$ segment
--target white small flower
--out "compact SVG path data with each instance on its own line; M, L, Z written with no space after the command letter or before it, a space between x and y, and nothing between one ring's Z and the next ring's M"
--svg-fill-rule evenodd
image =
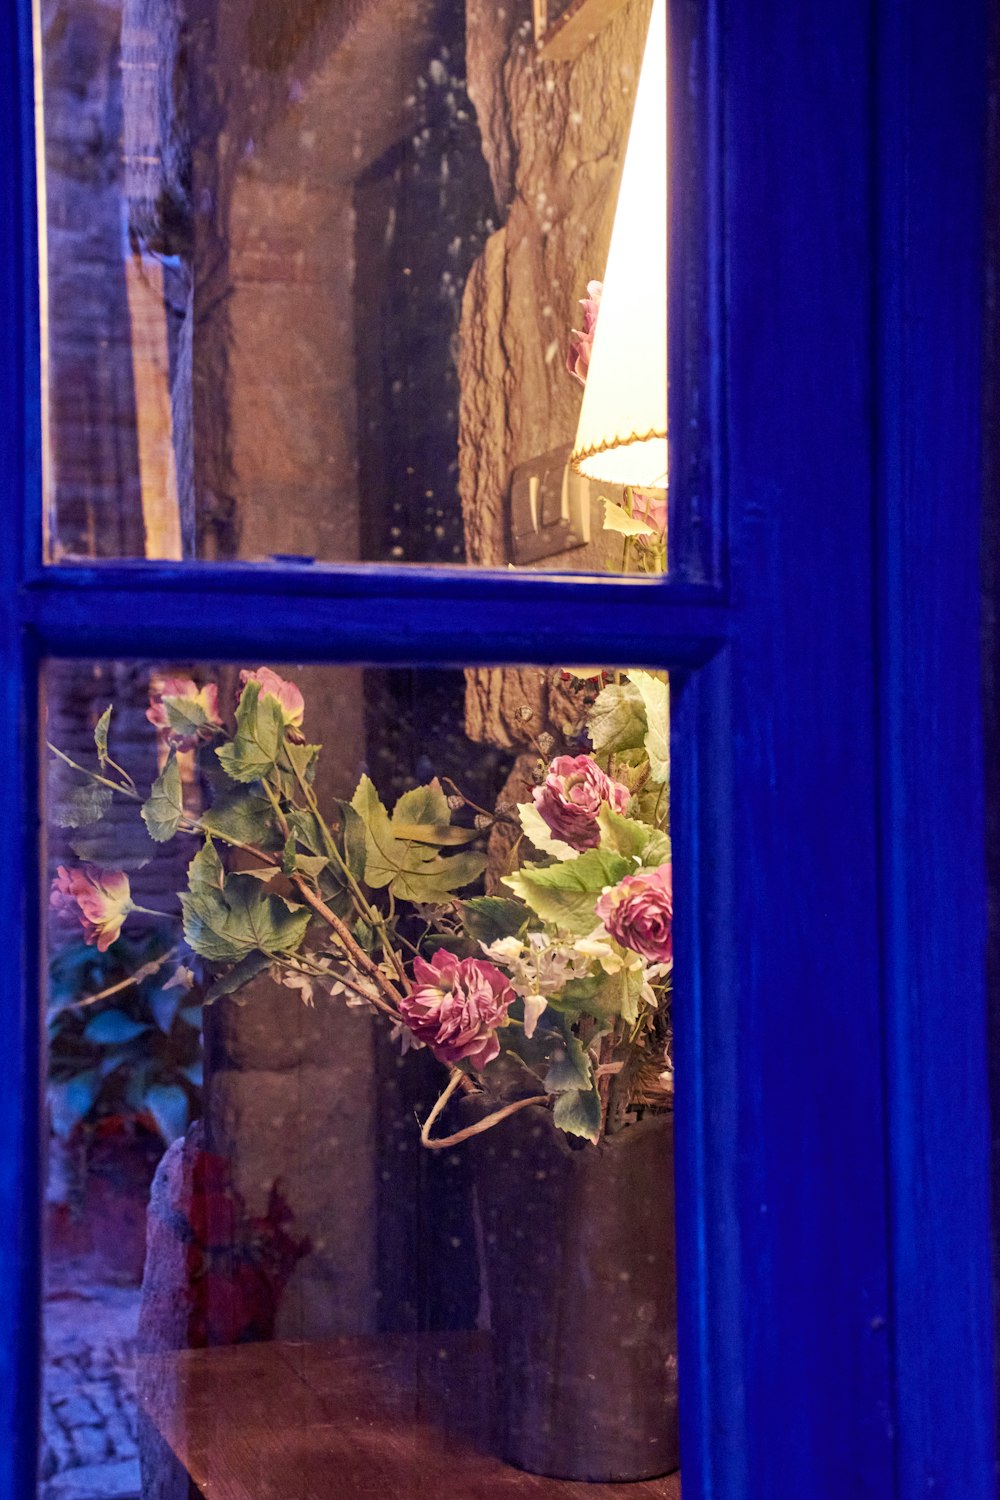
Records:
M510 964L518 961L521 957L524 950L522 943L515 936L509 936L495 941L488 945L480 944L485 954L497 961Z
M530 995L524 997L524 1034L529 1040L534 1034L538 1020L546 1008L548 1002L542 995Z
M390 1041L399 1041L401 1045L401 1055L405 1055L410 1050L422 1050L425 1044L416 1037L402 1021L394 1025L389 1035Z
M303 1003L310 1006L314 1005L314 997L313 980L308 974L298 971L286 970L281 972L280 982L287 988L300 991L300 996Z

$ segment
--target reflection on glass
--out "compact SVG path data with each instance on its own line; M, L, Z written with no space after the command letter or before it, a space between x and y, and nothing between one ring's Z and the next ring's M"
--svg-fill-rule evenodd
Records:
M377 1494L513 1494L517 1471L603 1483L650 1478L649 1495L673 1496L677 1461L672 1189L672 903L665 677L640 671L506 669L494 673L56 662L47 667L48 1109L42 1500L88 1484L105 1495L227 1494L300 1500L364 1480Z
M584 447L652 432L665 447L665 4L634 0L613 8L576 0L565 11L615 11L570 61L538 55L525 9L471 0L299 4L37 0L41 54L47 474L46 545L48 558L307 559L663 571L665 463L588 479L570 466L605 269L609 278L594 379L617 398L614 432L580 430ZM645 83L620 200L617 194L641 70ZM599 348L610 339L632 354L611 371Z

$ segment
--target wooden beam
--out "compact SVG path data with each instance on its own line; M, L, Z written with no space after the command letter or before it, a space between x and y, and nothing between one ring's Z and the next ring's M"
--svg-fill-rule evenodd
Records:
M628 0L570 0L559 16L550 22L547 18L547 0L535 0L535 36L539 55L546 60L568 61L576 58L612 18L624 7Z

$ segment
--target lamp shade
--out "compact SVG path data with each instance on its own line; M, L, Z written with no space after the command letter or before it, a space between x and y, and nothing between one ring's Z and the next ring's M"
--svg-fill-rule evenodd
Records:
M576 438L570 460L573 467L589 478L644 490L665 489L667 482L667 112L667 61L666 0L654 0L625 158L608 259Z

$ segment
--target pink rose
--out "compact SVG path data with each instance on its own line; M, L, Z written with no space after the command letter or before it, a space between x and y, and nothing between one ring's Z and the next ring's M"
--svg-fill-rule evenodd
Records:
M146 714L147 720L156 727L162 740L167 744L183 751L193 750L199 742L210 739L222 725L219 713L217 687L213 682L200 689L191 678L169 678L161 679L159 686L151 690L149 708ZM171 700L182 712L187 709L193 725L202 720L200 727L187 734L171 726L165 700Z
M123 871L106 871L90 864L69 870L60 866L50 888L50 907L63 918L78 921L83 928L86 943L104 953L119 936L126 917L133 908L129 879Z
M654 869L627 876L616 886L603 894L597 902L596 911L608 932L623 946L656 963L672 963L672 867L669 862Z
M602 283L596 280L588 283L588 297L579 301L583 311L583 330L571 330L571 340L567 357L567 369L583 386L586 382L602 293Z
M667 526L667 498L665 492L647 492L634 490L632 496L632 515L636 518L644 521L656 531L661 537L665 537Z
M242 671L240 675L241 687L253 681L259 685L261 697L271 696L277 700L282 708L284 727L297 729L301 727L304 717L304 699L302 693L295 684L284 679L267 667L262 667L254 671Z
M600 831L597 819L602 804L608 803L615 812L624 813L630 797L628 789L605 774L590 756L581 755L576 757L560 756L551 761L544 783L532 791L533 799L540 815L555 836L578 851L597 847L600 841Z
M466 1058L480 1072L500 1051L496 1028L504 1024L515 995L507 976L490 963L474 958L460 958L440 948L429 963L418 956L414 961L414 974L419 984L401 1000L401 1010L405 1023L417 1039L429 1046L440 1061L451 1064Z

